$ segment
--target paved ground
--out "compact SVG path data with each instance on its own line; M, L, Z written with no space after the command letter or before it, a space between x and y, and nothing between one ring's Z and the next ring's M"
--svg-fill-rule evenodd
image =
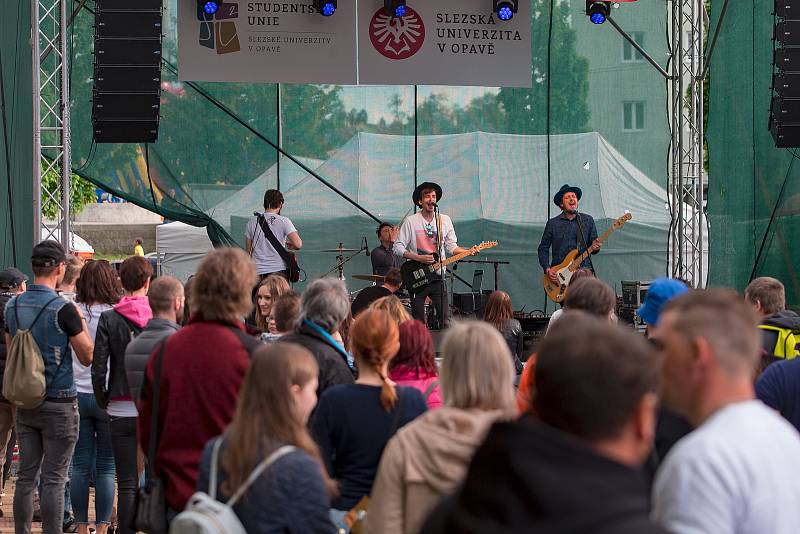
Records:
M16 484L16 477L11 477L6 484L6 496L2 498L2 508L3 516L0 520L0 534L14 534L13 505L13 497ZM94 520L95 515L94 510L94 490L90 487L89 514L90 523ZM32 534L42 533L41 523L33 523L32 528Z

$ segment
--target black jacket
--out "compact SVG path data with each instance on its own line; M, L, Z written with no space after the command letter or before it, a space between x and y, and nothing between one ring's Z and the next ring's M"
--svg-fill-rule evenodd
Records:
M637 471L595 453L583 442L537 421L530 415L516 422L495 424L474 457L463 486L453 497L445 501L435 510L422 530L423 534L444 533L637 534L660 534L666 532L651 523L648 517L648 494L644 477Z
M517 374L522 373L523 365L520 359L523 355L524 339L521 325L518 320L512 318L507 320L501 332L508 346L514 361L515 369Z
M16 295L15 293L5 292L0 292L0 402L9 403L2 395L2 386L6 362L6 352L7 350L5 340L5 307L9 300Z
M318 385L317 394L318 398L328 387L339 384L349 384L354 382L354 377L343 355L325 339L310 328L301 324L295 332L282 336L279 341L295 343L308 349L316 359L319 369Z
M99 318L95 341L91 371L93 388L97 404L103 409L107 408L109 402L112 398L125 397L132 397L127 381L124 362L126 347L142 330L113 309L102 313ZM108 371L108 386L105 385Z
M130 392L134 402L138 402L143 384L146 367L151 354L161 341L178 330L180 326L174 322L161 318L151 318L143 331L128 344L125 352L124 367Z

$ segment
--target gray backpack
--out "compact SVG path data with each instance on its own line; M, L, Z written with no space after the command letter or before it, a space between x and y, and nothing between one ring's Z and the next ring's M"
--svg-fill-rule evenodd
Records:
M233 507L248 489L269 466L282 457L295 450L294 446L284 446L276 450L260 463L255 468L247 479L228 501L224 503L216 500L218 464L219 453L223 437L219 437L214 444L210 468L208 493L202 492L197 492L189 499L183 512L177 515L170 525L169 534L246 534L247 532L234 512Z
M41 352L31 330L48 306L60 297L55 297L40 309L33 321L27 329L22 328L19 322L17 311L17 298L13 307L17 325L17 331L7 349L6 363L2 387L3 396L18 408L27 409L34 409L40 407L46 396L45 366ZM69 356L68 352L64 357Z

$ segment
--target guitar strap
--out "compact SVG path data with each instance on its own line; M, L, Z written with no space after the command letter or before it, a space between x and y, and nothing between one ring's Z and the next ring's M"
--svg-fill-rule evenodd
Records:
M585 252L589 250L583 229L581 221L581 214L576 211L576 217L580 238L583 243ZM595 271L591 257L592 256L591 251L587 257L592 272L596 272Z

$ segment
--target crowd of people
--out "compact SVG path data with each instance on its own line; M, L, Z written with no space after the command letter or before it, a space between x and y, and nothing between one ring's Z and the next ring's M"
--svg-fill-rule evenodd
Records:
M4 387L0 403L0 464L17 442L20 459L13 506L16 533L30 533L36 492L44 532L134 531L138 494L145 481L159 480L164 492L164 521L184 524L196 519L187 514L208 499L229 505L246 532L475 533L479 532L694 533L790 533L800 526L800 510L794 503L800 459L800 336L800 316L786 308L784 286L773 278L756 278L742 296L725 289L692 290L679 280L654 280L638 315L648 324L644 335L616 322L614 291L587 270L574 276L561 311L532 355L527 353L521 326L514 318L510 296L498 290L489 297L483 320L453 321L436 349L428 326L413 318L394 293L402 285L394 266L387 266L387 286L355 311L344 282L330 277L311 281L299 295L280 271L259 277L257 264L241 249L222 248L209 253L186 285L169 276L154 277L150 263L139 255L126 259L117 269L102 259L83 262L69 256L58 243L46 240L32 249L33 281L13 267L0 272L0 367L4 383L25 378L17 362L35 346L42 364L43 396L35 403L19 400L18 391ZM94 487L94 526L89 521L90 485Z

